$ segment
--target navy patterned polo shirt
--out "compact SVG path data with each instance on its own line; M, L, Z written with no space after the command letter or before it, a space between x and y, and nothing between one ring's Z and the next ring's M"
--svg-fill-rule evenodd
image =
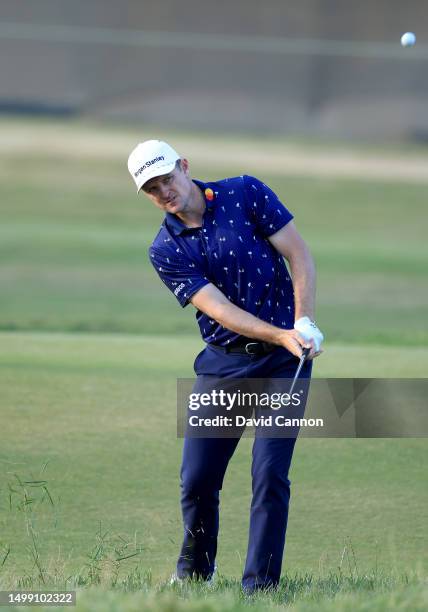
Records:
M235 305L263 320L283 329L292 329L294 325L294 297L292 283L284 259L267 239L288 223L293 217L270 188L256 178L246 175L208 183L193 180L205 195L206 206L201 228L188 228L175 215L167 213L160 230L149 249L150 258L155 270L183 307L187 305L191 296L208 283L212 283ZM209 343L223 346L238 339L239 335L225 328L202 312L197 310L196 316L203 340Z

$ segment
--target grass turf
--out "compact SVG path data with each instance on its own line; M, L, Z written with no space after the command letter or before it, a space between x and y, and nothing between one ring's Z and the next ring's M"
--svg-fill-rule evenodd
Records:
M56 553L59 545L64 559L70 556L69 569L77 571L96 542L99 530L108 532L111 547L118 533L141 548L141 563L159 580L173 569L181 534L178 481L181 441L175 437L175 377L189 376L192 357L200 344L192 338L110 336L53 334L2 333L0 354L2 410L0 529L4 546L12 546L6 565L20 571L27 567L29 538L26 528L28 517L22 505L25 487L18 482L45 480L54 504L47 499L40 503L44 490L28 484L28 496L34 500L36 530L40 532L40 555L47 559ZM426 451L426 440L301 439L297 445L291 478L294 484L285 569L307 572L328 572L339 567L344 550L361 571L392 568L401 571L424 569L426 563L423 518L427 500L423 462ZM242 512L250 503L250 439L243 439L228 469L222 500L222 527L218 562L224 574L239 577L245 553L249 512ZM330 368L346 376L347 363L354 363L354 347L339 347L340 359L331 345L329 352L333 363L319 361L318 375L328 374ZM412 351L399 353L403 370ZM372 361L370 349L364 348L365 363ZM420 349L421 361L427 362L428 353ZM387 350L374 348L378 355Z
M56 151L51 138L49 147L35 154L30 147L0 153L2 187L0 241L0 330L92 331L107 332L185 334L195 333L192 308L182 310L157 277L148 261L146 251L161 222L160 212L142 197L136 197L122 156L81 155ZM272 186L295 215L296 224L312 249L318 268L318 303L317 318L328 339L334 342L425 346L428 339L424 318L428 292L425 276L427 261L424 230L427 220L426 185L326 178L281 177L264 172L259 176ZM235 167L205 166L191 159L194 177L211 180L246 171L236 160ZM72 130L72 126L60 125L58 138ZM100 129L98 135L107 145L109 133ZM263 150L263 141L254 140L253 148Z

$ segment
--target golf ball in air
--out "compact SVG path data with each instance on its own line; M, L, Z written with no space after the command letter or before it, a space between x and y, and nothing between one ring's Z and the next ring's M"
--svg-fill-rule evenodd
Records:
M407 32L402 35L401 40L401 44L403 47L407 47L412 46L414 45L416 41L416 37L414 33L412 32Z

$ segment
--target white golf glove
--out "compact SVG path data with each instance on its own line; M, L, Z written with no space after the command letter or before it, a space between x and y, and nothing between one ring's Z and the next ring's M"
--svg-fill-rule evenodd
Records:
M318 352L324 339L323 335L316 325L308 316L305 316L300 318L295 322L294 327L306 341L314 340L315 351Z

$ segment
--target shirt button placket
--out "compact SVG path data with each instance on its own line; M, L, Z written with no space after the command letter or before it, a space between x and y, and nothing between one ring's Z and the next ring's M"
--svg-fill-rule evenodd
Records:
M204 255L208 258L208 241L207 230L202 224L202 231L200 232L201 240L201 246L204 251Z
M208 244L208 232L206 227L202 226L202 236L204 240L206 247Z

